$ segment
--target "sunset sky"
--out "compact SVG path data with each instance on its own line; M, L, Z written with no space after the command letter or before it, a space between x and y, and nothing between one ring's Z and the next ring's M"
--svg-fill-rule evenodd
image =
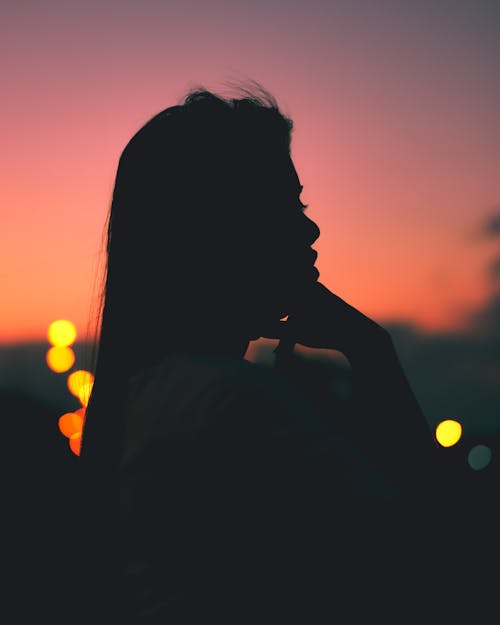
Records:
M307 214L321 226L317 264L323 284L376 320L405 320L430 331L459 328L465 314L482 305L489 291L486 269L495 249L478 235L481 224L500 207L500 3L496 0L310 0L306 1L266 0L154 0L20 1L2 5L0 23L2 94L1 106L0 263L2 302L0 309L0 343L42 339L51 320L69 318L83 334L90 314L102 234L120 153L134 132L157 111L179 102L190 88L199 85L228 95L224 82L255 79L275 95L283 111L295 121L291 153L304 188L301 199L310 206Z

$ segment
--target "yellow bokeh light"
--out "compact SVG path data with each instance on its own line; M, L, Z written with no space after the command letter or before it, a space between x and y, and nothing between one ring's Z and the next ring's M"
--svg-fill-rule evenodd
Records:
M59 419L58 423L61 433L65 436L69 438L76 434L81 434L83 426L83 417L75 412L70 412L62 415Z
M70 392L79 399L83 406L87 406L94 380L93 375L91 372L84 370L76 370L68 376L67 385Z
M80 389L78 394L78 398L83 407L87 407L88 405L93 386L93 381L88 381L82 385Z
M47 364L51 370L57 373L68 371L73 365L75 361L75 355L73 351L70 347L56 347L52 346L47 352L46 357Z
M76 433L69 437L69 445L71 450L74 454L78 456L80 455L81 445L81 431L80 433Z
M455 445L460 439L462 435L462 425L456 420L449 419L441 422L436 426L435 433L436 439L441 446L448 447Z
M75 341L77 334L76 328L74 324L67 320L62 319L52 322L49 326L47 332L47 337L50 344L56 347L68 347Z

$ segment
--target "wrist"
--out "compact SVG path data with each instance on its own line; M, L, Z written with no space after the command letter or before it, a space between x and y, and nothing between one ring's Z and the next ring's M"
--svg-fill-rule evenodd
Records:
M364 364L369 365L374 362L379 363L385 358L392 358L397 357L391 335L381 326L375 325L375 327L370 328L368 332L358 333L349 343L344 352L352 367L359 367Z

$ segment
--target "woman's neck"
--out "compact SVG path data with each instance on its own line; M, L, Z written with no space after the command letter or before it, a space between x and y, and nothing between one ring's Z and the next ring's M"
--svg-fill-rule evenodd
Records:
M243 358L248 348L249 343L249 339L243 337L229 336L222 334L215 334L208 336L192 336L187 339L184 345L181 346L181 349L207 355L241 359Z

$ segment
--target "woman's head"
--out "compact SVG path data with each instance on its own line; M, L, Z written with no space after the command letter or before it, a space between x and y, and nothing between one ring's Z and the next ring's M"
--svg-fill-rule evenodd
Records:
M154 342L168 349L193 337L198 330L218 332L237 319L255 339L260 321L267 315L285 315L290 302L290 289L309 271L314 260L310 246L319 234L317 227L304 216L299 198L300 184L290 157L290 137L292 122L282 114L273 98L262 90L239 99L225 99L200 89L189 94L183 104L168 108L151 119L130 140L120 158L109 221L107 279L101 332L120 334L124 345L142 341L142 352L146 343Z
M108 221L107 262L94 385L88 408L82 445L82 457L113 465L119 445L127 381L137 371L158 362L170 352L181 350L208 352L221 352L243 357L249 341L264 335L267 327L289 313L302 285L318 279L313 264L317 255L310 247L320 233L316 225L304 215L299 197L301 186L290 156L291 121L280 112L274 99L259 87L256 94L245 92L243 98L228 100L203 90L191 92L182 104L165 109L150 120L130 139L120 158Z

